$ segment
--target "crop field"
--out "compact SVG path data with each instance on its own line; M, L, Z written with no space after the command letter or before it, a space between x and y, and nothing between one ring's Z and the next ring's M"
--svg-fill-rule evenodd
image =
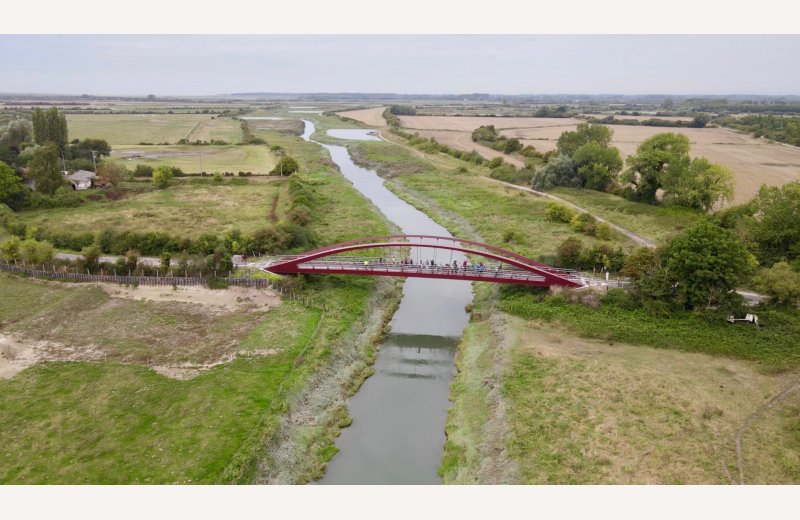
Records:
M735 190L733 203L746 202L756 193L761 184L778 186L800 179L800 148L770 142L723 128L668 128L636 126L610 125L614 133L612 144L619 148L623 157L634 154L638 145L646 139L658 133L669 132L681 133L690 137L692 157L703 156L714 162L727 166L734 174ZM486 148L471 141L471 132L480 125L494 124L505 136L518 138L526 145L531 145L541 152L555 150L558 137L565 131L573 130L580 121L573 119L411 116L402 116L403 125L410 131L418 131L422 137L435 137L439 142L466 151L476 150L487 158L499 156L498 152L489 153ZM507 158L509 163L520 163L512 158Z
M215 118L201 121L192 131L187 138L190 141L205 141L209 142L213 140L224 141L228 143L235 144L241 142L241 130L240 121L230 118L222 117Z
M218 122L211 114L67 114L69 139L95 138L104 139L112 145L135 145L139 143L174 143L184 138L189 139L196 130L212 133L217 132L222 135L232 136L228 123L233 121L222 117ZM205 126L208 130L200 130L201 126Z
M382 115L387 107L374 107L376 108L361 109L357 110L337 112L336 115L356 120L368 125L378 127L386 126L386 122Z
M264 175L268 174L277 162L274 154L264 145L208 145L198 146L194 145L138 146L120 146L112 148L112 158L118 159L131 170L137 165L141 164L155 167L162 164L180 168L187 173L212 172L216 171L229 172L237 172L241 171Z

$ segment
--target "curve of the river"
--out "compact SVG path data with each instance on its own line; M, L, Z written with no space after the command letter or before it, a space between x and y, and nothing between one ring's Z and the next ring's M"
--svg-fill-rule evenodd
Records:
M374 366L375 372L349 401L348 408L353 421L337 440L338 453L330 462L321 484L440 484L438 473L445 439L444 430L449 402L449 387L455 374L454 360L456 345L468 321L465 307L473 300L470 282L424 279L407 279L404 284L402 301L391 322L391 331L382 344ZM309 121L305 121L303 138L326 148L344 176L390 220L406 234L451 236L444 228L387 189L383 180L373 171L354 164L346 147L319 143L310 139L316 127ZM434 259L434 249L422 253L421 260ZM369 140L370 136L365 132L364 136L351 133L346 137ZM452 260L463 260L459 254L453 254Z

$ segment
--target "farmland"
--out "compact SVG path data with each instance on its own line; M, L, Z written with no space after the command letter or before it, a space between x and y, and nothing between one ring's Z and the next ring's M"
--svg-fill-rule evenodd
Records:
M213 115L201 114L68 114L67 119L70 139L94 138L107 140L111 145L136 145L140 143L175 143L181 139L194 140L202 140L219 139L234 143L239 141L240 135L238 122L228 118L217 118Z
M610 125L614 133L612 144L620 149L623 158L634 153L641 142L655 134L665 132L675 132L687 135L691 143L691 156L705 156L711 161L725 165L734 173L735 191L732 203L740 203L748 201L762 184L781 185L800 179L800 148L793 147L758 139L723 128L668 128L636 126ZM487 158L503 155L471 141L471 134L477 126L494 124L503 136L519 138L524 145L531 145L541 152L555 150L557 141L562 132L572 130L581 121L570 118L456 117L422 116L400 116L403 126L411 132L417 132L424 137L432 137L444 144L466 151L476 150ZM508 162L522 167L521 160L507 157Z
M264 175L268 174L277 162L274 154L264 145L219 145L197 146L188 145L152 146L116 146L112 151L112 158L121 160L130 170L141 164L154 167L163 164L180 168L187 173L212 172L216 171L231 172L235 173L241 171Z

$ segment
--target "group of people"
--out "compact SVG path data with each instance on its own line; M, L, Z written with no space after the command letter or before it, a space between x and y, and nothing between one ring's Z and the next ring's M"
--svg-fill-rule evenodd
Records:
M393 266L397 265L406 266L416 266L420 269L440 270L444 270L448 272L453 272L464 271L462 272L472 271L476 273L482 273L487 270L487 266L482 262L472 263L465 259L460 263L454 259L452 263L446 262L438 263L434 260L426 260L416 263L410 258L403 258L398 262L395 258L391 258L387 263L382 256L377 263L372 263L368 260L364 260L364 267L389 266ZM497 272L501 269L499 264L492 269Z

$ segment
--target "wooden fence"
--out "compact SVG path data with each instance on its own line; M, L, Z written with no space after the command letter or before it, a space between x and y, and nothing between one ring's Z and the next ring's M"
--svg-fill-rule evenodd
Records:
M208 279L200 277L172 277L150 276L131 276L99 275L54 271L41 270L0 263L0 269L13 273L55 280L67 280L81 282L100 282L127 285L170 286L208 286ZM231 277L222 279L229 285L263 288L267 287L274 288L270 280L259 278L246 278Z

